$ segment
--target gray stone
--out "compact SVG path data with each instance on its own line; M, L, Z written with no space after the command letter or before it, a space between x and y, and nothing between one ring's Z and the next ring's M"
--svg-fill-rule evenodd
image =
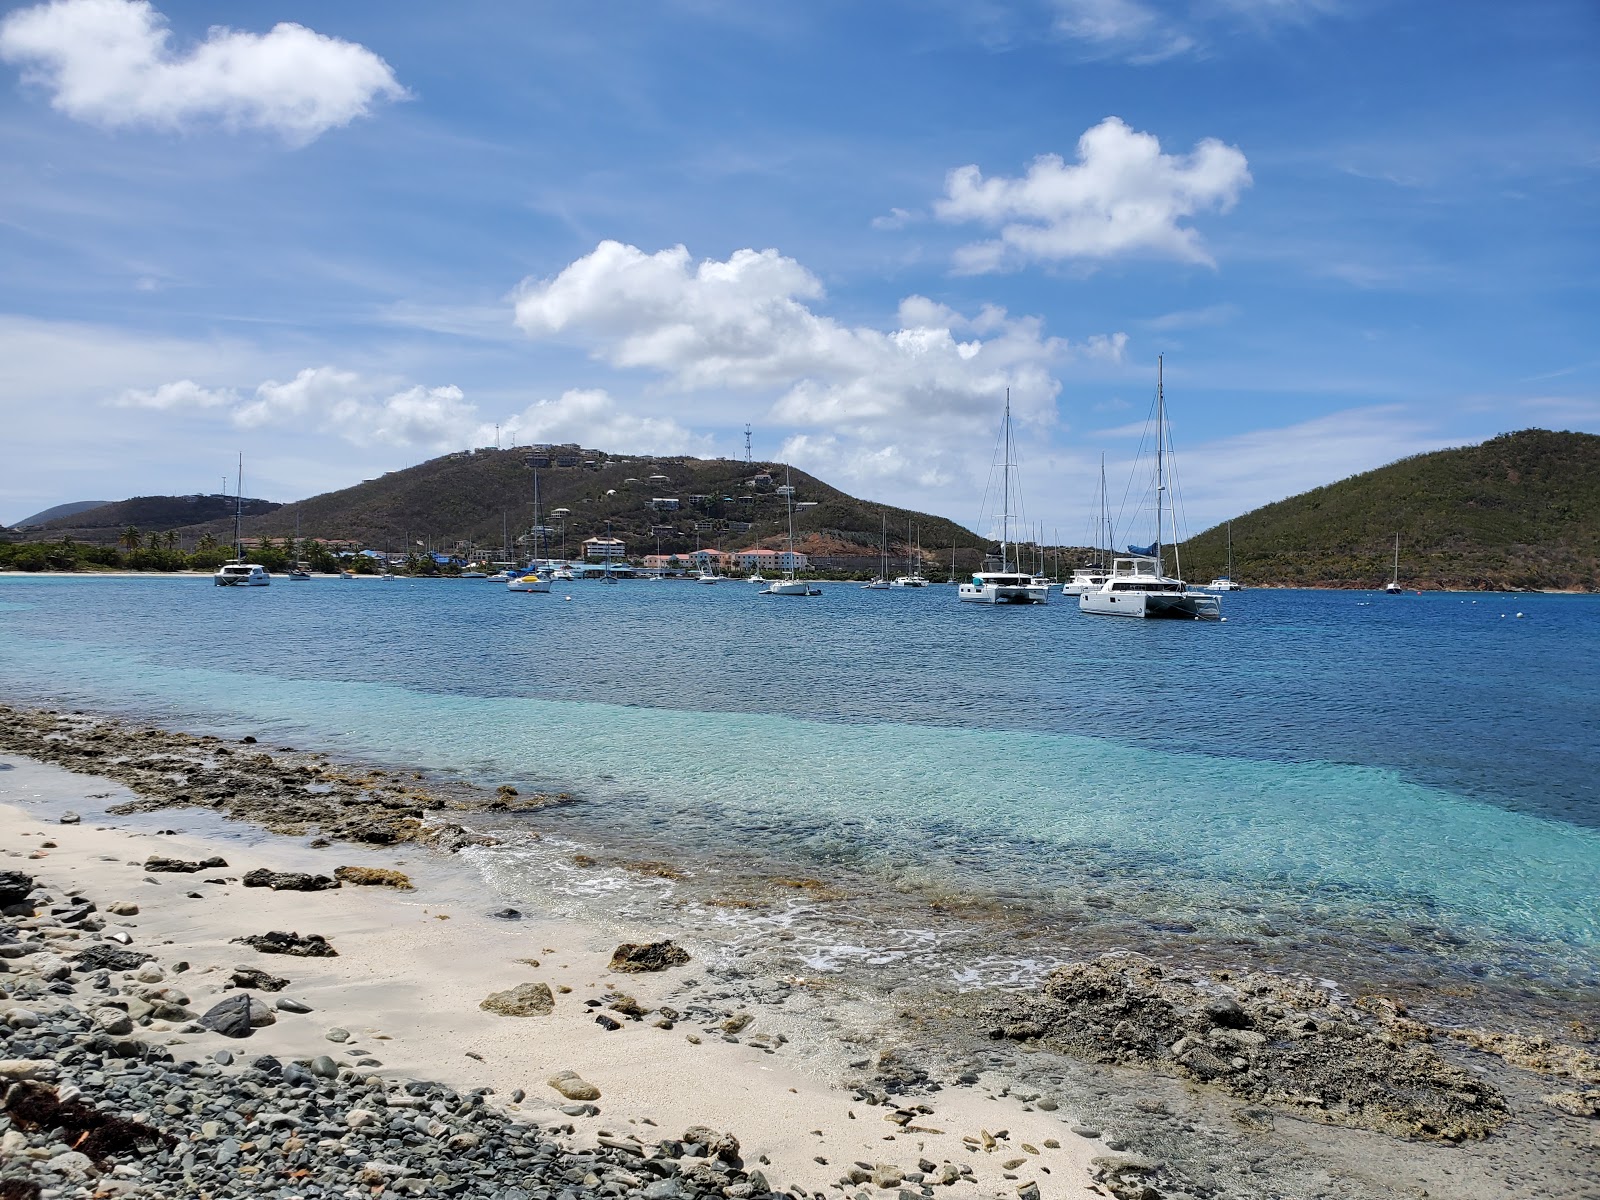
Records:
M309 1069L313 1075L328 1079L336 1078L338 1074L338 1066L331 1057L326 1055L319 1055L312 1059L309 1065Z
M106 1006L94 1010L90 1015L91 1022L96 1029L111 1036L121 1036L132 1032L133 1022L127 1011L120 1008Z
M69 810L61 814L58 822L63 825L76 825L81 823L81 816L75 811Z
M261 1001L247 994L241 993L224 998L198 1019L201 1026L228 1037L237 1038L249 1037L254 1028L272 1024L276 1019L269 1008Z
M280 1011L296 1014L307 1014L313 1011L311 1007L303 1002L292 998L281 998L276 1001L275 1007Z

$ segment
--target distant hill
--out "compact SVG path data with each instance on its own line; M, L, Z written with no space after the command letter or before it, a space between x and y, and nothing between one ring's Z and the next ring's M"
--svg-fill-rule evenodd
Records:
M225 523L231 539L236 497L214 494L181 496L143 496L115 502L107 502L50 519L29 533L53 538L70 537L80 542L112 543L130 525L145 533L183 529L203 523L216 521ZM281 507L277 502L246 498L241 505L247 517L267 514Z
M550 554L579 556L583 539L608 531L625 541L630 557L660 551L683 554L701 546L733 551L755 545L778 546L786 535L785 466L725 459L625 456L567 446L540 457L524 447L507 450L488 449L447 455L346 488L283 506L245 521L246 537L300 536L395 551L422 541L437 549L469 542L497 558L506 536L528 553L533 514L534 460L549 464L539 467L540 505ZM887 520L894 574L903 572L914 525L930 572L947 573L951 546L964 547L959 566L970 570L979 556L977 535L942 517L861 501L800 470L792 470L797 547L815 558L840 560L839 564L875 569L883 522ZM219 519L183 530L189 540L208 532L224 542L232 537L231 509Z
M1418 455L1260 508L1232 520L1234 578L1245 584L1272 583L1309 586L1376 587L1391 576L1395 532L1400 534L1400 582L1407 587L1463 589L1535 589L1600 590L1600 435L1531 429L1496 437L1479 445ZM1184 577L1202 583L1225 569L1227 528L1220 524L1182 546Z
M14 523L13 528L20 529L44 525L52 521L111 503L112 501L92 500L60 504L24 518Z

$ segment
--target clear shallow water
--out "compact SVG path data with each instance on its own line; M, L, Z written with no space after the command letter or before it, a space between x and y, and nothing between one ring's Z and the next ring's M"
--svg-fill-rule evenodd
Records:
M1077 945L1164 943L1233 947L1309 968L1450 979L1589 1000L1600 985L1600 688L1600 600L1579 597L1250 592L1225 597L1222 626L1085 618L1059 596L1043 609L988 610L958 604L949 588L877 593L834 584L817 600L757 597L749 584L574 584L549 596L512 595L481 581L327 581L236 591L193 579L32 579L0 578L0 692L11 698L140 713L182 725L242 730L487 782L573 791L583 802L538 815L548 838L477 855L481 869L504 891L549 889L617 912L670 900L750 942L780 935L802 962L821 970L847 962L920 962L972 981L1023 976ZM572 848L598 842L722 874L807 869L853 895L849 906L794 899L759 912L716 909L707 890L573 869Z

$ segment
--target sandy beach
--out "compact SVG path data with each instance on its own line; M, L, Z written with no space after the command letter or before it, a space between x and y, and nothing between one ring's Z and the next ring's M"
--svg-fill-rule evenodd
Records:
M490 1102L522 1121L571 1126L574 1143L592 1145L599 1131L625 1131L648 1140L700 1125L735 1134L747 1163L757 1163L774 1186L817 1194L836 1185L858 1162L898 1183L931 1161L930 1184L950 1165L959 1178L942 1195L1023 1195L1031 1181L1047 1196L1094 1196L1095 1159L1110 1153L1101 1140L1072 1133L1075 1115L1039 1110L980 1088L949 1090L903 1102L866 1103L770 1045L787 1021L782 1005L724 1012L712 1001L686 1011L680 998L660 1009L698 971L694 961L661 973L625 974L608 969L616 940L568 920L490 918L488 901L423 853L304 847L286 840L132 832L86 814L81 824L59 825L61 813L127 798L120 786L15 758L0 778L0 837L5 867L28 871L50 895L91 899L103 913L113 906L136 905L136 915L106 916L106 933L128 933L183 989L197 1015L224 998L232 967L249 966L290 978L288 987L262 1001L298 1000L310 1013L276 1012L276 1022L238 1041L184 1022L154 1021L139 1035L197 1060L222 1049L302 1061L330 1052L359 1072L493 1090ZM352 886L308 893L241 886L246 871L330 872L342 864L403 870L416 889ZM271 930L321 934L338 950L335 958L268 957L230 939ZM541 981L554 992L554 1012L530 1017L498 1016L479 1007L489 994ZM575 1072L601 1093L592 1105L575 1106L546 1082L565 1070ZM153 855L196 861L221 856L229 866L190 874L150 873L143 865ZM621 994L632 998L636 1020L613 1008ZM65 931L56 944L99 938ZM327 1033L347 1029L349 1041L330 1043ZM663 931L641 929L636 940L650 942ZM192 825L181 812L169 824Z
M5 1058L64 1002L81 1025L106 998L129 1010L142 1054L168 1054L216 1076L207 1087L260 1088L260 1062L290 1072L322 1063L330 1088L365 1088L371 1103L408 1105L424 1082L483 1102L495 1118L534 1132L543 1154L616 1155L645 1145L660 1168L695 1137L737 1139L723 1175L701 1180L713 1195L1079 1197L1191 1198L1584 1197L1595 1180L1600 1071L1584 1026L1568 1041L1429 1026L1384 996L1344 997L1333 984L1288 976L1164 971L1139 955L1109 954L1053 972L1043 992L895 992L864 1002L834 980L737 966L701 927L687 937L664 908L655 922L574 920L550 896L510 909L455 852L473 845L472 814L552 802L292 751L80 714L7 708L0 766L0 869L24 872L33 896L5 910L17 946L0 959ZM78 948L122 944L153 957L149 977L59 967ZM660 970L632 972L612 962L620 943L659 947L680 937L687 957ZM331 958L263 953L238 939L277 932L327 939ZM244 993L258 1025L233 1039L200 1023ZM402 873L410 888L354 885L293 891L355 868ZM415 1177L413 1194L460 1194L436 1162ZM220 1135L174 1122L171 1132L203 1156ZM178 989L171 1011L131 1002L167 987ZM624 1193L655 1198L703 1193L635 1190L617 1165ZM85 1087L72 1071L50 1070L45 1083ZM96 1194L64 1179L44 1196ZM227 864L176 872L158 860ZM292 1189L283 1196L381 1194ZM480 1136L440 1125L439 1139ZM133 1112L160 1130L163 1113Z

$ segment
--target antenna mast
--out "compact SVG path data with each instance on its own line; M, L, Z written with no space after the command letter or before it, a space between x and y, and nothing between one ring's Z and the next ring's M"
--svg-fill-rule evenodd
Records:
M744 432L745 437L746 465L752 464L752 426L747 422Z

